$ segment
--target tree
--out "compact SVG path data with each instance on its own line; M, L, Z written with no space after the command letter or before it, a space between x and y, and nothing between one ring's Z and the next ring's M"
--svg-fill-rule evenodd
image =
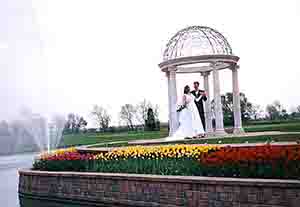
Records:
M133 130L134 128L134 122L136 111L135 107L131 104L126 104L121 107L120 118L120 120L124 122L129 128Z
M67 117L67 121L65 125L64 132L65 133L70 133L68 132L75 133L73 132L78 133L80 129L85 129L88 123L82 116L76 115L73 113L69 113Z
M300 105L298 106L297 107L297 112L300 113Z
M279 116L280 114L278 110L275 105L272 104L268 104L266 107L266 112L268 113L270 120L274 120L279 118L281 116Z
M91 113L92 116L95 121L100 129L106 130L110 127L109 126L111 120L111 116L108 114L107 110L102 107L103 106L94 105L93 109Z
M69 113L67 116L67 121L65 125L64 132L65 133L73 133L75 128L75 114L73 113Z
M276 99L273 103L273 104L276 108L278 112L279 110L279 113L281 113L283 109L283 107L281 103L277 100Z
M289 116L286 109L282 109L281 114L281 118L286 119L284 120L288 119Z
M234 120L233 113L233 96L232 92L228 92L224 95L221 95L221 99L222 107L224 115L224 123L227 124L233 124L233 118ZM250 102L248 100L245 94L244 93L240 93L240 100L241 112L241 116L243 121L248 120L250 119L252 114L253 114L253 104ZM212 107L212 111L214 111L215 103L213 99L211 103Z
M136 106L135 113L135 117L138 122L142 125L145 126L145 125L147 118L147 114L149 109L152 109L152 112L155 120L158 120L159 110L159 109L158 105L154 105L150 102L145 99L144 100L137 104Z
M271 120L278 119L286 119L288 116L286 109L284 109L283 105L277 100L272 103L274 104L271 104L267 105L266 110L269 115L269 117Z
M75 124L76 134L77 132L78 134L79 130L84 130L88 123L82 116L76 115L75 118L76 122L75 120Z
M9 127L8 123L4 120L0 122L0 136L8 136L10 134L9 131Z
M153 110L152 108L148 108L147 115L147 119L145 121L146 126L146 130L154 131L156 127L156 122Z
M241 109L242 120L248 120L250 119L252 114L253 114L253 105L248 99L244 93L240 93L240 97Z
M253 105L252 108L251 117L255 118L253 119L256 120L257 120L263 112L263 111L260 105Z

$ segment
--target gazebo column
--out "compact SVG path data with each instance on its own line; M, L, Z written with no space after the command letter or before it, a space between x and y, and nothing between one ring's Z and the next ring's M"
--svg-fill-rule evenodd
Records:
M169 68L167 73L168 83L168 92L169 110L169 135L172 136L173 134L177 129L179 124L178 121L177 106L177 97L176 78L176 68Z
M215 135L224 135L226 134L224 130L223 113L221 99L220 88L219 71L215 68L215 64L213 64L213 75L214 93L214 100L215 104L214 108L215 112L215 122L216 124Z
M209 90L209 76L210 72L202 72L201 75L203 76L204 80L204 89L206 92L207 97L207 101L205 103L205 124L206 132L208 135L213 133L212 120L212 115L211 106Z
M239 66L235 65L232 69L232 75L233 99L233 105L234 123L234 128L233 133L235 134L244 133L244 131L242 127L241 113L240 100L239 82L238 79L238 70Z

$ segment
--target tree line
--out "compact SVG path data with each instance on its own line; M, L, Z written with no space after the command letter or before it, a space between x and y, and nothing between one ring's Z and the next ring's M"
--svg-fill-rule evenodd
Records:
M64 134L74 133L78 133L80 131L86 132L88 131L92 132L101 131L108 131L112 132L120 130L128 131L129 130L136 130L140 129L145 130L159 130L160 125L159 118L159 106L151 103L151 102L145 99L137 104L126 104L122 105L119 114L119 127L111 126L112 116L104 106L98 105L94 105L89 115L90 115L95 124L96 124L97 128L85 129L88 123L82 116L72 113L68 113L66 123L64 129Z
M300 119L300 105L296 107L289 113L283 105L277 100L270 104L268 104L264 110L260 105L252 103L246 96L244 93L240 93L240 100L241 114L242 120L245 124L249 121L264 120L271 120L269 121L277 120ZM221 96L221 100L224 117L224 125L233 125L234 120L233 111L233 93L229 92ZM212 110L214 113L214 104L215 106L214 100L212 100Z
M137 104L124 104L121 108L119 114L119 127L111 126L112 116L106 108L100 105L94 105L90 113L90 115L97 127L93 129L85 129L87 125L87 121L81 116L73 114L72 113L68 115L64 131L67 133L76 133L80 131L108 131L112 132L117 131L124 131L141 129L144 130L158 130L160 125L159 118L159 106L151 103L151 102L145 99ZM296 119L300 119L300 105L294 109L291 113L288 113L284 106L278 101L274 101L273 103L266 106L265 110L259 105L252 102L246 97L245 93L240 93L240 102L242 122L246 123L250 121L265 120L277 120ZM233 125L234 121L233 110L233 94L230 92L221 95L221 99L224 117L224 124L227 126ZM212 112L214 113L215 104L213 99L211 102Z

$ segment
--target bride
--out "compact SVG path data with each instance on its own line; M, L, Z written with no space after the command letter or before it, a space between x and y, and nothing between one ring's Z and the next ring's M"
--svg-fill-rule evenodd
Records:
M199 114L197 107L194 101L200 99L200 96L198 99L193 95L190 92L190 87L185 85L184 90L184 94L182 98L182 110L180 110L179 115L179 127L176 131L172 136L167 138L169 140L175 140L187 138L193 138L198 137L206 135L205 134Z

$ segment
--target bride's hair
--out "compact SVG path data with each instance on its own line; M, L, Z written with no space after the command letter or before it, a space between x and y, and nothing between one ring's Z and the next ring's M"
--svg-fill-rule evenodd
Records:
M188 94L190 92L190 88L187 84L184 88L184 94Z

